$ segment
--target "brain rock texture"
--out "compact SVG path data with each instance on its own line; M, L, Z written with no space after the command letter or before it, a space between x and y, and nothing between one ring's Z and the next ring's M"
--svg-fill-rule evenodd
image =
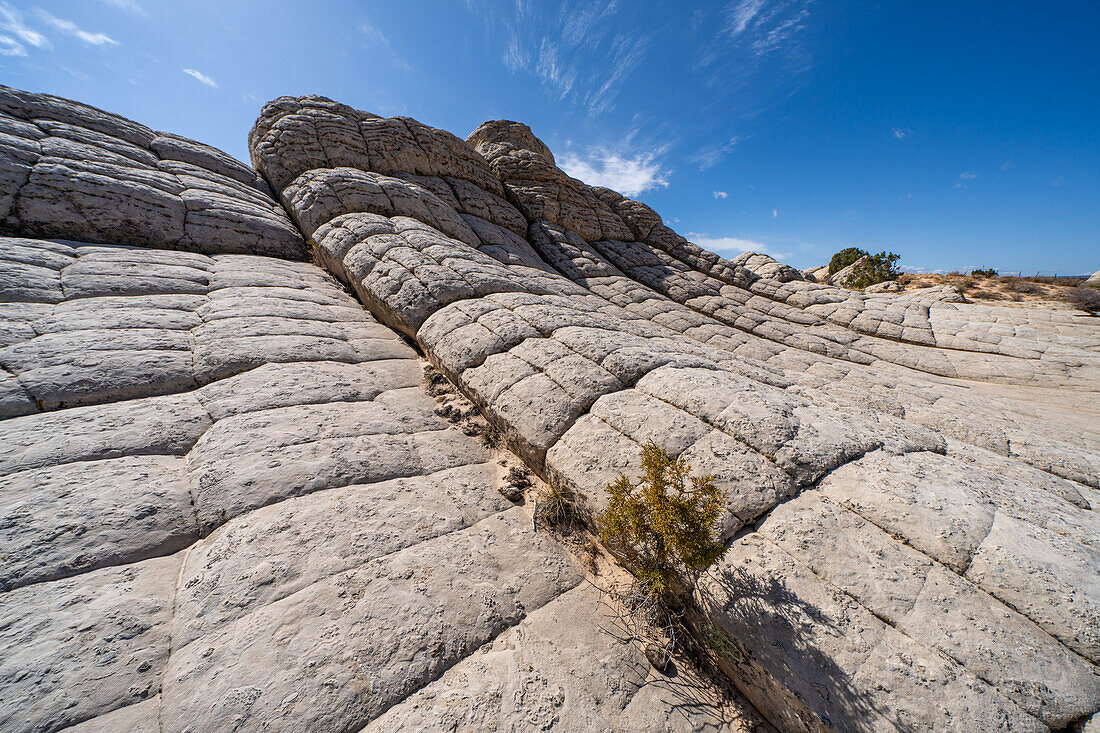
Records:
M1087 723L1100 703L1100 325L1068 310L970 305L949 289L873 295L820 284L761 254L728 260L685 241L644 204L568 177L528 126L491 120L463 140L405 117L383 118L319 97L278 98L265 106L249 136L252 168L211 147L68 100L0 88L0 335L0 729L15 731L739 730L707 679L671 681L650 667L637 645L608 633L605 605L573 556L502 495L503 460L440 415L421 378L424 358L448 378L502 437L509 451L547 482L575 493L585 516L603 508L607 481L640 468L640 446L650 439L729 489L721 530L731 549L700 583L695 628L732 682L779 731L1055 731Z

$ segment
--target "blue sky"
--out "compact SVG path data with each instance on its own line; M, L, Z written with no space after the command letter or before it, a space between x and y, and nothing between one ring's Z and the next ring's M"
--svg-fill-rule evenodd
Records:
M91 0L68 2L0 0L0 83L80 99L152 126L198 138L247 161L246 136L263 102L281 94L318 93L378 114L411 116L464 137L486 118L524 120L553 149L562 168L590 183L612 186L653 206L672 227L703 245L730 255L747 247L768 252L799 268L819 264L844 245L898 252L906 269L944 270L992 267L1004 271L1090 273L1100 267L1100 7L1092 2L860 2L845 0L739 0L700 2L486 0L343 2Z

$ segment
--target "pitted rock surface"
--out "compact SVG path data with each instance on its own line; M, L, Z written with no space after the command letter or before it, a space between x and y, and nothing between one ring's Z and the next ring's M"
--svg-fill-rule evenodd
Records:
M436 416L408 338L471 399L531 469L577 494L586 513L603 507L607 481L639 469L639 446L651 439L730 490L722 528L731 551L701 582L701 616L692 622L735 684L782 730L1059 730L1100 710L1100 325L1073 312L964 304L949 290L869 294L823 285L761 254L726 260L679 237L646 205L568 177L527 125L494 120L464 140L406 118L383 118L319 97L281 98L266 105L248 140L258 174L217 151L66 100L6 90L0 96L0 175L10 176L0 252L0 550L0 728L16 730L407 730L411 729L730 730L715 697L689 704L656 677L639 649L606 636L598 602L568 555L496 491L499 467L478 443ZM308 239L320 266L300 262ZM219 202L191 217L193 200Z

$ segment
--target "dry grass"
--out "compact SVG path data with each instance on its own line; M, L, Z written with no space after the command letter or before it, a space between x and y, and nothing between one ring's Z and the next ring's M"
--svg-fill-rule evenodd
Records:
M1081 278L1059 277L1047 277L989 276L969 274L956 271L944 274L925 274L905 273L899 279L908 291L951 284L968 299L1007 305L1034 306L1039 304L1062 303L1077 306L1083 301L1079 289L1084 282Z

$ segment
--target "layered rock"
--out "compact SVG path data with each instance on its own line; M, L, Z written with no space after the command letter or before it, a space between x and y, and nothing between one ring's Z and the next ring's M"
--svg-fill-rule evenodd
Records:
M269 187L253 170L217 149L173 134L156 132L129 120L71 100L25 92L0 86L0 233L43 238L56 237L84 242L187 250L206 254L247 252L301 260L307 254L302 239L272 198Z
M267 107L252 135L254 160L333 271L386 323L414 337L431 360L473 399L532 467L599 509L607 480L637 468L640 444L650 439L716 476L731 493L723 531L739 539L703 589L710 624L741 646L728 671L777 722L807 729L882 729L899 721L916 729L945 728L964 716L982 728L1047 729L1090 714L1100 705L1093 632L1098 606L1095 488L1100 477L1100 436L1090 421L1098 383L1097 327L1067 312L1038 314L964 305L948 291L896 296L865 294L815 284L757 257L728 261L698 249L671 231L644 205L569 178L555 166L552 154L523 124L487 122L468 139L504 187L481 185L481 195L499 207L505 198L528 223L526 242L504 249L474 225L474 241L439 206L494 224L457 206L438 179L477 180L460 140L448 138L455 170L394 167L431 154L421 143L402 157L368 135L361 115L306 99L281 99ZM287 128L310 144L283 152L296 163L292 177L270 163L269 142ZM318 180L338 180L343 193L319 216L298 192ZM439 133L402 119L413 140L444 140ZM788 605L819 620L810 626L788 622ZM391 178L384 197L370 174ZM754 613L777 620L752 629ZM808 537L799 526L829 528ZM1079 411L1059 412L1074 399Z
M23 238L0 239L0 555L0 729L79 730L737 729L716 689L686 674L676 686L647 666L640 650L601 631L604 610L568 555L499 494L500 466L479 443L436 416L407 337L472 400L528 466L577 495L583 512L601 508L608 480L639 468L639 447L649 439L717 477L730 496L721 528L731 550L701 585L695 630L739 688L782 730L1057 730L1100 709L1100 526L1094 510L1100 498L1100 327L1073 313L961 304L948 291L867 295L815 283L762 255L726 260L679 237L648 206L568 177L526 125L494 120L464 140L405 118L382 118L318 97L282 98L267 104L249 138L254 163L290 217L266 193L266 182L221 153L69 101L5 90L0 175L11 175L4 229ZM171 219L185 167L232 201L264 202L274 218ZM100 167L86 172L55 161L67 147L73 138ZM256 255L302 258L307 238L320 265L355 292L366 311L317 266Z

